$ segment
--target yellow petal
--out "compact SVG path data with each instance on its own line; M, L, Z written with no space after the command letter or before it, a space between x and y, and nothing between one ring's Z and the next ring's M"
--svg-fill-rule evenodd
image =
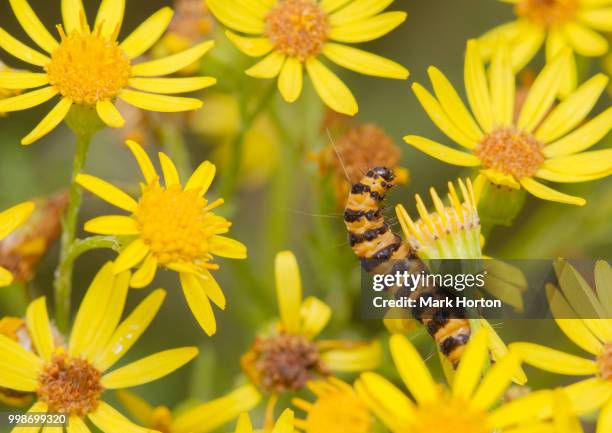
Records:
M556 319L557 324L568 338L569 338L576 344L583 349L594 355L599 355L602 350L602 344L589 330L581 319Z
M96 367L101 371L105 371L114 365L132 347L149 325L156 315L164 300L166 295L165 291L161 289L157 289L147 296L117 328L104 349L94 361Z
M130 86L136 89L148 92L167 94L192 92L193 91L203 89L216 84L217 80L211 77L185 77L183 78L132 78L130 81Z
M0 240L5 238L9 234L24 223L30 216L34 210L35 206L33 202L25 202L14 206L4 211L0 212Z
M351 91L334 73L319 61L314 58L310 58L306 63L306 67L309 75L312 81L316 91L326 105L332 109L340 113L352 116L356 114L358 110L358 105Z
M587 176L608 171L612 169L612 149L606 149L584 152L572 155L561 156L546 160L542 166L543 168L555 171L561 173L565 173L583 176Z
M14 278L10 271L0 266L0 287L5 287L11 284L12 284Z
M151 111L162 112L177 112L195 110L201 108L203 102L198 99L182 97L176 97L146 93L125 89L119 94L119 98L132 105L139 108Z
M126 390L117 390L116 393L117 398L128 413L132 417L138 422L143 425L152 425L154 421L153 417L155 408L136 394Z
M577 53L587 57L594 57L603 55L608 51L609 45L605 37L585 26L575 21L570 21L563 26L563 31L569 42Z
M330 13L334 11L343 6L351 0L321 0L319 5L326 13Z
M489 71L490 75L491 103L493 114L493 119L496 125L501 125L508 126L512 125L514 116L515 88L515 78L512 70L512 66L507 44L501 41L494 52Z
M150 429L138 426L134 424L105 402L100 401L95 411L88 414L89 420L104 433L152 433Z
M18 391L29 392L34 392L38 387L38 375L42 367L42 360L22 347L17 343L0 333L0 351L3 355L0 358L0 386Z
M482 129L486 132L490 132L493 126L492 107L484 67L482 60L480 57L478 46L476 40L468 40L464 70L464 78L467 96L471 108Z
M415 409L414 405L410 399L392 383L378 374L367 372L361 375L355 386L358 393L374 413L390 428L396 431L393 427L395 424L399 426L408 425L414 421Z
M274 51L263 59L256 63L256 64L245 71L246 74L252 77L259 78L275 78L280 72L284 63L286 56L278 51Z
M80 30L81 26L81 15L85 16L85 12L83 7L82 0L62 0L61 4L61 8L65 32L69 34L76 30Z
M240 51L249 56L254 57L260 57L269 53L273 48L273 46L266 37L247 37L238 35L228 30L224 33L234 44Z
M107 307L112 291L108 289L113 287L116 278L112 271L112 262L107 262L99 270L88 288L79 308L71 332L69 343L69 354L75 356L79 356L86 351L89 346L91 338L104 319L104 313Z
M545 119L541 125L536 131L535 136L537 139L545 143L549 143L564 135L582 122L591 111L601 94L605 89L608 82L608 77L603 74L598 74L586 82L557 106L553 110Z
M238 241L233 239L222 236L215 235L210 241L211 252L215 255L227 258L240 259L245 259L247 256L247 250L245 245Z
M590 175L578 175L566 173L562 173L542 168L536 172L535 177L554 182L565 183L574 183L585 182L606 177L612 174L612 169Z
M275 424L271 432L272 433L294 433L294 412L289 409L285 409Z
M519 30L521 35L513 45L511 49L511 61L515 72L522 70L534 57L539 50L543 43L546 35L545 31L541 26L532 24L525 21L522 22Z
M605 260L597 260L594 273L595 275L596 291L597 295L608 317L612 317L612 290L609 289L612 288L612 268Z
M552 391L546 390L534 392L525 397L514 400L501 406L488 416L488 425L494 429L506 430L505 427L517 424L525 424L528 422L533 423L533 419L541 418L546 414L550 414L552 403Z
M31 414L42 413L47 413L48 409L48 405L40 401L38 401L28 409L27 413L33 413ZM41 429L38 427L27 427L15 427L10 433L37 433ZM73 432L68 432L71 433Z
M510 345L510 349L518 354L524 362L541 369L559 374L574 375L590 375L598 373L598 366L596 362L591 360L582 358L532 343L514 343Z
M417 83L413 83L412 89L421 105L435 125L446 135L454 141L464 147L471 149L476 147L477 142L467 137L447 115L440 104L424 87Z
M115 128L120 128L124 126L125 120L119 111L111 101L107 100L105 101L98 101L96 104L96 110L98 115L103 122L110 127Z
M200 58L213 47L215 41L205 41L188 49L173 55L168 56L158 59L137 64L132 67L132 76L137 77L141 76L146 77L151 77L171 74L184 68L190 65Z
M370 370L378 368L382 360L383 355L381 346L379 342L375 341L371 343L352 343L352 348L342 348L327 350L321 353L321 358L325 365L332 370L342 372L358 372Z
M380 38L393 30L405 21L407 14L404 12L394 11L396 12L388 12L358 21L352 22L332 28L329 34L329 38L334 41L349 43L365 42Z
M208 161L203 161L193 173L187 182L185 186L185 190L200 189L200 195L203 196L208 190L214 179L216 172L216 166Z
M4 113L23 110L39 105L47 101L56 95L59 92L52 87L47 87L42 89L32 91L12 97L0 100L0 112L4 112Z
M142 239L138 238L130 243L125 249L123 249L113 264L113 271L116 273L120 273L138 265L146 256L150 252L149 248Z
M220 427L233 420L241 414L246 415L246 413L254 408L261 401L262 396L253 385L245 385L219 398L197 405L178 414L171 424L171 431L176 432L206 433L216 430ZM239 425L244 425L248 416L240 416Z
M91 320L91 327L87 332L85 336L86 343L77 355L91 362L99 356L106 346L115 331L123 313L129 288L130 272L123 272L115 276L112 286L103 288L111 293L103 300L106 301L95 306L101 311L98 315L99 320L96 326Z
M311 339L319 335L331 319L332 313L331 307L322 301L314 297L310 296L305 299L300 307L301 329L301 334Z
M500 398L510 384L513 376L520 366L520 360L515 354L509 353L508 355L498 360L486 374L477 389L470 403L475 408L483 410L487 410L497 403Z
M236 7L225 0L207 0L207 5L215 17L224 25L234 30L249 34L262 34L264 31L264 22L256 17L250 14L242 8Z
M489 339L489 349L491 353L491 359L496 363L509 356L509 351L506 345L495 330L486 319L480 319L480 325L488 330L490 334ZM524 385L528 380L525 373L519 364L518 358L516 360L516 367L511 378L513 382L519 385ZM521 273L521 278L525 278ZM525 286L524 291L528 288Z
M592 29L609 32L612 31L612 7L597 9L598 8L590 9L584 9L578 12L578 19Z
M76 178L76 182L83 187L107 202L127 211L133 212L137 206L137 202L131 197L113 185L103 180L90 175L80 174Z
M144 53L156 43L167 28L173 16L173 10L168 7L164 7L156 12L139 25L120 45L120 47L130 59L136 58Z
M41 22L26 0L9 0L16 17L24 30L37 45L49 53L53 52L58 46L58 42L54 39Z
M291 251L282 251L277 254L275 260L275 272L276 290L280 314L284 332L291 334L297 334L301 331L300 314L300 310L302 302L302 289L300 271L296 258Z
M108 389L113 389L126 388L152 382L173 372L192 360L198 353L198 349L194 347L185 347L181 348L163 351L134 362L129 364L103 376L101 382L104 387Z
M106 37L110 37L119 33L123 21L125 9L125 0L102 0L96 17L95 24L96 29L101 28L101 34Z
M437 386L421 357L409 340L403 336L396 334L391 337L390 344L391 354L397 369L403 381L408 389L418 402L422 404L435 401L438 395Z
M576 153L589 148L605 137L612 128L612 107L608 107L605 111L583 125L576 130L555 142L550 144L544 148L543 152L546 157L551 158L558 156L562 156Z
M177 168L169 157L163 152L159 152L158 155L161 164L162 170L164 177L164 182L167 187L174 185L181 185L181 184Z
M85 231L98 234L107 235L137 235L140 231L138 224L132 217L117 215L112 215L108 216L96 217L86 222L84 226Z
M28 145L41 138L59 125L69 112L73 102L69 98L65 97L60 100L60 101L41 121L32 131L21 140L21 145Z
M482 139L483 134L480 128L468 110L455 89L444 74L436 68L432 66L427 69L435 95L443 109L448 117L463 134L470 138L473 142L478 142Z
M333 62L343 67L363 74L380 77L406 80L409 75L408 70L401 65L388 59L368 52L341 44L327 43L323 49L323 54Z
M521 185L529 192L536 197L546 200L575 205L582 206L586 204L586 200L582 198L565 194L548 187L533 179L529 178L524 178L520 180Z
M180 275L181 284L185 298L194 316L206 334L210 336L216 333L216 323L212 307L204 289L197 278L192 274L181 272Z
M332 26L336 26L368 18L386 9L394 0L355 0L340 10L334 13L329 17L329 21Z
M40 87L49 83L49 79L46 73L15 72L9 71L11 72L0 72L0 88L9 89L17 89L19 90Z
M66 433L91 433L90 429L87 426L83 420L77 415L70 415L68 425L66 428ZM61 428L58 433L62 433Z
M435 158L447 163L460 166L477 166L481 164L480 160L477 156L464 152L456 150L441 144L422 137L414 136L407 136L403 138L407 143L427 154Z
M488 344L489 340L489 331L485 328L480 328L470 339L461 358L452 387L453 393L456 397L469 401L479 381L483 367L489 356Z
M0 28L0 47L13 56L27 63L38 66L44 67L50 62L50 58L30 48L7 33L4 29Z
M155 277L158 265L158 261L153 254L149 254L144 260L137 271L133 275L130 281L130 286L134 288L142 288L148 286L152 282Z
M598 420L596 433L604 433L612 431L612 399L603 407Z
M247 412L243 413L242 413L238 419L237 426L236 425L235 433L253 433L253 427L249 416Z
M292 103L298 99L302 91L303 75L303 65L297 58L288 57L284 63L279 75L278 86L280 92L286 102Z
M44 361L49 361L54 350L54 338L51 329L48 316L45 297L40 297L34 301L28 306L26 314L26 321L29 333L38 354Z
M207 296L211 301L221 309L225 309L226 305L226 299L224 294L221 288L216 280L212 274L207 270L203 270L197 277Z
M594 377L570 385L564 388L564 390L572 402L573 411L578 415L584 415L593 413L608 401L612 396L612 387L609 382L598 377Z
M151 160L146 152L141 145L136 142L132 140L127 140L126 143L130 150L133 154L142 172L143 176L148 185L158 178L157 172L156 171Z

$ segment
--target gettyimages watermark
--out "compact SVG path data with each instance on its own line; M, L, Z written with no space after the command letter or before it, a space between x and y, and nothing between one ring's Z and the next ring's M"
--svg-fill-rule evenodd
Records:
M599 308L594 274L595 260L502 260L492 259L470 260L441 260L423 261L416 259L381 262L371 273L362 272L361 285L361 316L365 319L403 319L409 317L428 318L444 315L451 317L498 319L610 318L606 317L607 308Z

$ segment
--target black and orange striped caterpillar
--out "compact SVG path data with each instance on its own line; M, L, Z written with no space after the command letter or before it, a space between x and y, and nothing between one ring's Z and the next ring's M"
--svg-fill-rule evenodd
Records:
M426 266L416 255L408 243L392 230L384 218L382 202L387 192L393 187L394 173L390 168L376 167L368 171L358 183L352 185L344 213L344 218L348 233L350 246L361 262L362 268L368 273L383 274L407 271L413 273L427 272ZM471 334L470 324L463 309L443 307L441 308L413 309L413 317L423 324L438 345L440 351L456 368ZM435 299L443 299L455 296L446 289L421 285L414 291L404 288L389 288L395 297L406 296L417 300L423 297L431 297Z

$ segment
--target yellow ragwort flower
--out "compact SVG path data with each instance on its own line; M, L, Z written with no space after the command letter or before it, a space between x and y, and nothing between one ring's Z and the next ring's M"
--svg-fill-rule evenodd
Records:
M20 226L27 220L34 210L35 206L33 202L24 202L8 209L0 213L0 240L3 239ZM6 269L0 266L0 287L6 286L12 283L13 279L13 275Z
M245 54L252 57L267 56L245 72L250 76L260 78L278 78L278 88L283 98L288 102L295 102L302 92L304 67L312 81L315 89L326 105L338 112L354 116L359 106L349 88L327 67L318 59L322 55L338 65L362 74L395 79L407 79L409 73L405 67L387 59L343 44L371 41L379 38L393 30L405 20L407 13L398 11L381 13L393 1L385 0L364 1L358 0L206 0L210 10L222 24L242 34L226 31L227 37Z
M482 328L473 337L467 347L455 375L451 390L435 382L422 358L407 338L399 335L392 336L390 342L391 353L398 372L414 400L410 398L394 385L376 373L363 373L355 385L356 389L379 419L394 433L422 433L443 432L466 433L494 433L510 432L515 433L540 432L553 432L552 424L543 417L550 415L552 392L547 390L535 392L526 397L502 404L501 398L519 364L518 358L511 353L493 365L489 371L481 378L482 371L488 358L487 343L488 337L486 329Z
M93 176L82 174L75 179L81 186L108 202L130 213L130 216L116 215L104 216L92 219L85 224L85 231L98 234L123 236L127 238L126 245L114 263L114 270L117 274L133 267L139 268L131 278L131 286L137 288L145 287L153 281L158 267L166 268L179 273L184 294L188 304L199 324L208 335L216 333L216 322L210 301L223 310L226 304L225 296L210 271L220 267L212 262L215 256L238 259L246 258L246 248L242 243L224 236L229 230L232 223L211 211L224 203L221 198L210 203L204 196L212 183L217 168L207 160L198 167L183 188L176 167L166 154L159 152L164 181L163 186L150 158L139 144L127 140L128 146L137 160L145 181L141 186L142 192L138 201L108 182Z
M605 37L598 32L612 32L612 1L608 0L499 0L505 3L512 3L517 19L494 28L479 38L479 46L484 57L491 57L496 43L501 36L511 44L510 60L515 71L522 69L545 44L546 57L549 62L566 47L571 47L574 52L587 57L598 57L608 52L609 44ZM571 67L566 70L562 84L564 95L576 87L576 68L573 53L570 59Z
M305 433L326 433L333 432L374 433L375 421L374 416L363 400L350 385L334 377L324 380L313 381L308 384L309 390L316 396L316 400L312 402L299 398L294 398L292 401L295 406L307 413L304 420L296 419L294 423L297 428Z
M31 144L55 128L65 117L73 104L95 108L101 120L110 127L121 127L125 121L113 102L118 98L136 107L150 111L177 112L200 108L202 103L199 99L169 96L165 94L190 92L213 85L217 81L210 77L158 78L174 73L202 57L213 45L212 41L203 42L177 54L160 59L134 64L134 60L149 49L162 36L172 17L172 9L166 7L159 10L146 20L121 43L117 42L125 11L125 0L102 0L93 29L89 28L81 0L62 0L63 25L57 26L60 37L59 42L52 36L40 21L26 0L10 0L12 9L25 32L46 54L30 48L0 28L0 47L22 61L41 68L43 72L0 72L0 87L21 90L42 88L0 101L0 112L24 110L41 104L60 94L61 100L34 129L22 141L23 145Z
M122 389L154 381L180 368L196 356L199 351L194 347L185 347L160 352L111 371L107 372L135 343L155 316L165 297L165 291L158 289L152 293L121 322L128 291L130 273L126 271L119 274L113 274L112 263L108 262L101 269L92 282L80 306L66 347L56 345L47 311L45 297L40 297L28 306L25 321L37 354L32 353L10 338L0 335L0 386L21 392L33 392L37 394L37 402L30 408L29 412L59 412L69 416L69 432L91 432L85 423L86 418L103 433L115 433L119 431L145 433L150 431L133 424L100 398L105 390ZM23 428L17 427L12 433L20 432ZM61 433L64 428L51 429Z
M595 290L591 289L578 273L568 264L563 271L573 274L567 280L560 276L561 293L551 285L547 285L547 292L553 314L556 322L565 335L579 347L591 355L588 359L532 343L515 343L510 346L525 362L540 369L554 373L572 376L587 376L588 378L566 387L565 391L570 399L573 410L579 415L587 415L601 408L598 420L597 433L607 433L612 431L612 302L610 302L612 291L612 269L606 261L597 261L595 268ZM594 306L599 319L592 313L584 313L584 306ZM576 283L588 287L588 291L578 289ZM584 294L582 298L576 296L579 292Z
M357 372L375 368L379 365L382 355L380 344L376 341L371 343L345 340L315 340L331 319L331 307L313 296L302 299L302 288L299 268L295 256L289 251L284 251L277 254L275 263L276 289L280 313L280 321L271 333L256 337L251 349L242 358L241 363L244 371L255 385L261 386L262 390L272 395L303 389L309 381L329 375L332 371L349 372Z
M294 412L286 408L276 422L270 419L266 422L267 425L262 429L254 430L248 413L244 413L239 417L236 428L235 433L254 433L255 431L259 433L295 433L294 424Z
M612 107L608 107L604 112L582 124L606 86L608 79L604 74L597 74L582 85L563 101L552 108L562 80L562 73L569 63L566 50L543 68L530 89L517 120L514 119L515 92L515 77L512 71L507 45L499 43L495 50L487 78L476 40L467 43L464 77L467 98L474 116L470 113L448 79L434 66L428 69L435 97L417 82L412 87L422 106L439 129L452 140L470 152L460 151L423 137L411 135L404 138L407 143L435 158L454 165L480 168L480 175L494 183L517 189L522 187L533 195L542 199L577 205L585 205L584 199L559 192L539 182L535 178L561 183L589 181L607 176L612 173L612 149L583 152L605 137L612 127Z
M142 425L162 433L206 433L216 430L231 421L235 420L241 413L252 410L261 399L259 392L251 385L245 385L219 398L193 406L188 409L175 414L167 406L160 406L154 407L138 396L126 390L117 391L117 396L131 416Z

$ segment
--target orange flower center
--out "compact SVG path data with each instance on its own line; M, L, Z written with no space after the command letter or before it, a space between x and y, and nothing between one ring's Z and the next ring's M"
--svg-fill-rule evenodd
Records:
M196 189L183 191L179 185L172 185L163 189L158 183L146 186L134 215L139 224L143 241L146 243L161 265L177 262L198 263L199 260L203 263L212 258L209 254L209 240L216 232L229 227L230 222L207 211L207 202Z
M578 7L578 0L521 0L515 7L515 11L517 16L526 18L539 25L549 26L562 24L572 19L577 11Z
M604 347L602 354L598 358L600 369L601 375L604 379L612 381L612 342L607 342Z
M276 49L290 57L296 58L302 62L311 57L318 55L327 39L330 28L326 14L314 0L285 0L278 3L268 14L265 19L265 34Z
M472 409L463 401L448 396L444 396L438 401L419 405L414 418L416 422L411 430L414 433L448 432L459 433L489 433L492 431L487 426L486 417L485 413L479 412Z
M117 96L120 91L128 85L131 74L131 66L130 61L114 39L107 39L100 32L100 27L92 33L88 31L75 31L67 36L60 27L61 42L51 55L51 61L46 65L45 69L51 84L63 96L70 98L74 103L93 106L98 101L111 100Z
M49 412L59 412L82 417L96 409L98 405L98 399L103 391L101 383L101 373L88 362L82 359L69 357L64 354L55 354L49 363L45 365L39 377L39 387L37 393L40 400L47 404Z
M530 134L512 127L508 128L499 128L484 137L480 144L476 147L475 151L476 155L480 158L484 167L496 170L514 177L518 179L525 177L530 177L534 175L543 163L545 158L542 152L543 144L537 140Z
M278 393L290 390L298 390L303 388L308 381L320 375L328 375L329 371L320 358L319 351L315 343L300 335L281 334L268 338L257 338L251 349L242 359L243 368L253 381L263 387L266 391Z

